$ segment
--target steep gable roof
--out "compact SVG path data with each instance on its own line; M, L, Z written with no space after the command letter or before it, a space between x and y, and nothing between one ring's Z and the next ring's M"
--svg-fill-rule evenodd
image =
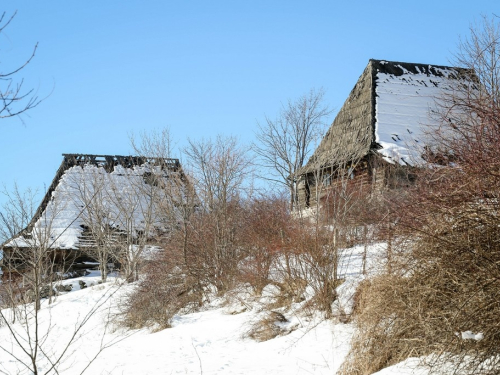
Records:
M372 152L378 152L387 162L410 163L415 156L411 154L411 146L422 141L424 136L423 127L436 125L436 120L429 115L435 104L435 100L441 96L441 90L446 90L451 79L456 79L462 76L464 69L426 64L395 62L371 59L358 80L325 136L301 173L306 173L327 166L358 159Z
M63 160L42 202L27 228L20 234L3 245L5 247L26 247L30 245L30 238L33 233L43 233L51 239L50 247L61 249L78 249L80 236L96 211L100 210L99 214L106 215L103 222L119 231L125 231L132 227L134 231L143 230L146 216L159 217L158 212L150 212L152 196L178 183L188 184L177 159L151 158L128 156L71 154L63 154ZM158 219L154 224L158 226L162 224Z

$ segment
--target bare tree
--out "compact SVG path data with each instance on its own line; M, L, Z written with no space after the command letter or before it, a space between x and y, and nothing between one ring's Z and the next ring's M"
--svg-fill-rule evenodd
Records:
M186 175L186 171L179 165L177 171L170 171L167 179L155 177L154 183L162 187L161 193L156 198L156 203L160 211L161 219L170 232L179 226L182 234L182 252L185 266L188 262L187 257L189 236L192 229L190 225L190 219L199 203L199 199L191 182L190 176ZM159 160L163 160L172 158L174 154L175 141L173 139L169 128L165 128L160 131L154 131L148 134L143 133L139 139L131 137L131 144L136 154L146 158L153 158Z
M190 230L190 218L199 202L196 193L188 175L177 159L173 158L175 143L168 128L146 134L144 132L139 139L131 137L131 144L136 154L152 162L146 184L137 185L139 195L147 198L140 206L142 216L149 219L144 222L151 222L142 234L149 232L149 236L156 231L159 236L160 241L170 237L174 231L182 234L182 241L184 265L187 264L187 247ZM141 253L147 242L147 238L142 235L137 239L143 244L135 248Z
M102 281L106 281L108 264L113 263L119 264L126 280L131 281L136 281L143 256L160 229L171 225L171 220L164 215L164 207L169 196L167 192L167 188L175 178L174 174L161 159L150 159L151 163L147 162L130 167L116 166L114 171L107 171L102 167L87 165L83 166L82 172L76 175L74 200L77 206L83 207L81 217L85 229L80 241L80 245L87 254L98 261L101 273ZM155 166L154 161L160 163Z
M4 252L8 246L8 251L4 254L3 265L7 272L0 284L0 326L3 330L0 348L3 358L10 358L18 374L57 374L60 367L74 352L72 346L80 337L90 319L98 313L117 289L113 288L74 323L73 330L66 332L64 338L58 337L57 347L52 344L54 323L51 317L51 310L47 305L55 294L53 283L57 270L55 260L57 255L53 246L61 234L56 228L57 218L61 211L61 207L56 207L52 200L50 209L46 210L33 226L29 225L37 207L35 197L31 192L21 193L16 187L12 193L7 193L7 200L0 215L0 225L2 237L11 239L4 246ZM82 373L103 350L115 342L102 340L94 357L89 359ZM13 367L5 367L4 363L0 368L2 374L12 373Z
M172 158L174 153L175 142L168 127L160 130L155 130L149 133L141 133L138 139L132 134L130 137L130 142L135 154L140 156L152 158Z
M4 205L3 209L0 213L0 244L13 237L27 227L32 218L32 213L36 211L35 200L37 193L29 188L26 192L21 192L15 183L12 193L6 189L1 193L6 197L7 202Z
M201 305L203 294L215 287L218 293L224 293L237 281L238 263L244 254L241 244L242 229L242 198L250 164L244 149L240 147L234 138L217 137L216 141L190 141L185 151L188 159L187 167L192 169L189 182L185 176L181 179L169 179L163 190L165 196L160 200L160 214L173 224L171 230L159 236L159 242L163 251L157 252L145 268L144 278L140 280L137 293L130 296L126 303L126 311L124 315L124 325L135 328L158 323L161 327L168 327L173 316L181 308L185 311L193 311ZM155 149L164 137L141 142ZM168 218L174 213L174 217Z
M193 170L196 186L205 209L209 211L220 210L225 210L232 199L239 197L243 190L245 179L249 176L251 163L244 148L238 145L237 140L233 137L227 137L217 136L215 141L210 140L194 141L189 139L189 145L184 151L187 156Z
M156 238L160 230L166 231L171 223L164 214L163 207L168 196L166 189L170 179L176 179L166 166L150 164L146 164L124 171L127 175L125 182L117 180L112 180L109 192L111 205L116 208L116 219L113 224L119 228L122 234L118 256L126 280L130 282L138 280L140 267L143 261L143 256L152 240Z
M235 217L239 212L238 207L244 191L245 182L251 171L251 164L244 148L240 147L235 138L225 138L218 136L215 141L202 141L198 142L190 140L185 152L193 169L194 183L200 199L202 217L196 222L206 229L210 228L212 243L206 243L204 256L205 265L212 283L216 286L220 293L224 292L232 281L238 260L238 250L235 239L235 232L237 224Z
M41 101L33 89L24 90L24 78L18 78L20 72L31 62L35 55L39 43L36 43L28 59L18 67L4 71L0 69L0 118L5 118L18 116L27 111L36 107ZM9 25L16 15L16 11L12 16L8 17L5 11L0 16L0 36Z
M0 226L3 238L10 239L3 249L3 264L8 273L5 277L11 287L11 298L10 305L14 305L14 290L28 292L22 297L34 302L36 311L40 309L40 301L43 287L52 281L54 271L54 253L51 248L55 240L53 226L54 218L59 209L53 205L49 215L42 215L29 234L26 230L35 212L35 194L29 190L22 194L16 186L12 193L6 192L7 201L0 216ZM22 277L22 283L18 284L20 274Z
M75 187L75 192L68 198L72 199L77 207L82 207L81 218L84 224L84 230L79 241L81 250L99 263L99 268L102 282L106 282L108 274L108 265L110 262L117 261L118 256L119 238L119 233L113 226L117 219L117 212L112 207L112 203L109 193L109 178L107 174L103 169L92 166L84 166L81 173L75 174L70 182Z
M271 176L266 179L285 185L290 193L290 209L297 202L296 186L299 171L304 165L316 140L323 135L325 122L332 111L323 105L324 90L312 90L295 101L289 100L287 104L282 106L279 116L274 120L266 116L264 123L258 125L259 129L256 136L258 143L254 144L254 149L261 161L263 166L271 171Z

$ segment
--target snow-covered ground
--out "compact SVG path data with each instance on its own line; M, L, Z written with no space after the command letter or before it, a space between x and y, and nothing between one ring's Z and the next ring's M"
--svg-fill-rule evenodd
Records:
M198 313L180 316L175 319L173 328L154 333L142 331L108 350L93 364L91 373L130 374L292 374L300 373L332 374L341 363L347 351L352 328L348 326L334 325L329 322L324 322L312 327L308 322L304 322L304 326L289 335L260 343L243 336L248 328L248 323L254 316L255 312L246 312L235 315L229 314L222 308Z
M205 311L174 317L172 328L153 333L148 330L127 331L106 323L118 310L124 298L135 286L131 285L120 285L114 278L105 284L97 284L98 276L94 275L72 280L73 292L58 296L50 306L45 300L40 313L40 331L44 339L42 348L52 360L58 357L81 322L88 318L58 367L59 374L80 374L94 357L99 353L84 374L118 374L122 375L143 374L329 374L335 374L347 354L354 329L353 325L321 320L318 316L288 315L289 325L297 328L289 334L263 342L254 341L246 335L252 323L263 314L256 304L245 304L245 309L237 303L227 304L215 298L207 304ZM0 330L0 367L0 374L31 374L18 359L27 359L4 325ZM360 279L361 261L363 246L359 246L344 252L345 263L342 269L347 281L339 289L341 304L348 304L349 298ZM373 269L384 249L384 245L375 245L369 248L369 270ZM379 375L390 375L406 373L410 366L383 370ZM40 361L42 374L50 368L49 361ZM80 290L79 280L84 280L90 287ZM21 325L17 323L13 326L22 334ZM88 315L97 305L99 310L93 315ZM17 359L7 353L12 353Z
M215 300L207 311L174 317L172 328L153 333L147 330L125 331L121 329L113 331L114 327L106 325L107 318L115 312L108 307L119 305L120 301L134 286L117 286L113 281L102 285L96 285L85 289L59 296L50 307L45 302L40 313L42 334L46 339L42 347L56 358L64 349L76 326L85 319L87 313L97 304L104 302L99 311L84 326L59 367L59 374L79 374L103 346L112 345L101 352L85 373L91 374L285 374L313 373L318 374L332 374L340 365L348 350L352 329L350 325L334 324L329 321L308 320L291 316L291 321L299 324L299 328L288 335L260 343L245 337L252 321L256 319L258 312L254 310L234 314L234 307L215 307L220 302ZM3 352L0 356L0 373L13 374L30 374L20 362ZM1 327L0 332L0 345L18 357L27 359L13 340L6 327ZM42 372L51 366L47 361L40 361Z

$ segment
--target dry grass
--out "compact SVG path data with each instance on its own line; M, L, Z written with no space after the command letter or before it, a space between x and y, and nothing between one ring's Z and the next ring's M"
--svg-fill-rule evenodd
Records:
M418 357L434 354L431 369L438 374L443 364L447 364L447 374L453 369L458 374L496 374L500 363L500 273L498 267L500 260L500 234L496 228L469 223L468 228L460 227L450 230L450 219L443 224L436 215L432 236L423 236L409 245L398 257L399 262L393 265L392 272L362 283L355 296L355 319L358 329L349 355L342 368L341 375L359 375L372 373L410 357ZM483 333L484 337L481 341L461 339L461 332ZM479 370L485 361L490 361L490 367Z
M147 266L145 278L140 281L136 289L129 295L124 304L121 320L121 324L126 327L133 329L148 327L158 330L170 327L171 320L176 313L182 309L193 310L201 304L201 294L199 285L194 279L187 276L180 267L170 265L162 255Z
M275 311L269 311L260 319L257 322L253 323L250 329L245 335L259 342L267 341L276 337L288 334L296 328L295 326L289 326L283 323L290 323L282 313Z

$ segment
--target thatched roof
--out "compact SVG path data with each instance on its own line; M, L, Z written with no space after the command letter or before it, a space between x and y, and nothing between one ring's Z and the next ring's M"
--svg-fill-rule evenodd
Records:
M27 228L6 243L2 247L29 247L31 238L41 234L51 239L50 247L60 249L78 249L80 236L85 228L89 228L92 215L105 215L104 223L120 231L126 231L128 227L136 231L143 230L146 216L159 217L158 212L146 212L151 206L150 201L153 196L160 196L159 192L174 184L188 184L177 159L137 157L132 156L70 154L63 154L63 160L43 200ZM159 220L155 225L162 225Z
M441 96L441 91L449 85L449 78L457 78L464 69L425 64L394 62L371 59L316 150L300 173L304 174L325 167L357 160L371 153L379 153L387 162L410 163L414 156L411 151L413 145L421 141L424 133L422 127L435 125L436 121L429 114L435 104L435 100Z

